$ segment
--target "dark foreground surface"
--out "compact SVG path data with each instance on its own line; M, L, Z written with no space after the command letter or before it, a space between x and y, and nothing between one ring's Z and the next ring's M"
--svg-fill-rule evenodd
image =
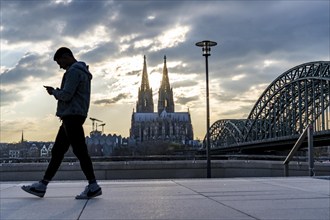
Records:
M98 181L103 190L103 196L88 200L74 200L75 196L83 190L86 183L82 181L56 181L49 184L47 192L44 198L39 198L21 191L21 186L32 182L0 182L0 220L27 219L35 220L42 219L67 219L71 220L84 219L88 220L109 219L206 219L244 220L248 219L269 220L273 219L298 220L330 220L330 182L329 178L294 177L284 178L275 177L273 178L238 178L216 179L178 179L156 180L126 180L120 181L116 180Z

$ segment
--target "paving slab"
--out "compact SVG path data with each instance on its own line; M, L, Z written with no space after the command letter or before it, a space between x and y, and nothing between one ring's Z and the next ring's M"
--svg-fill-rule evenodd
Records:
M215 179L177 179L155 180L115 180L99 181L103 192L102 196L88 200L75 200L74 197L84 189L86 182L82 181L55 181L50 183L44 198L39 198L22 191L20 187L31 182L0 182L0 220L30 219L39 220L49 219L88 220L135 219L190 219L245 220L299 220L330 220L330 179L321 179L309 177L298 177L276 178L237 178Z

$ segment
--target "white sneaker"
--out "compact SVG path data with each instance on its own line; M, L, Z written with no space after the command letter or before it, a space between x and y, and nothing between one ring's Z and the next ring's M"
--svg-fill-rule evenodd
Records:
M37 196L42 198L45 195L47 187L46 185L40 182L36 182L38 183L34 183L31 185L26 185L28 186L23 185L21 188L25 191L29 193Z
M96 197L102 195L102 190L100 186L96 183L92 183L94 184L89 184L89 185L85 187L85 189L81 194L76 196L75 198L78 199L88 199Z

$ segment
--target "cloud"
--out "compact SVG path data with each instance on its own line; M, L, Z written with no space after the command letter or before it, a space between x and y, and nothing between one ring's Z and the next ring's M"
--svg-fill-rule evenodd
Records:
M122 93L118 95L117 96L110 99L102 99L94 101L94 104L97 105L109 105L117 103L122 100L130 97L132 95L128 94L124 94Z
M118 45L112 42L100 42L91 49L85 52L79 56L79 59L89 61L87 62L96 63L103 62L108 61L113 51L118 51Z
M40 79L48 78L49 76L49 70L46 69L46 65L50 64L50 61L43 55L32 53L26 53L18 62L13 68L8 69L4 70L5 71L1 73L1 81L2 85L8 85L13 84L18 85L18 84L26 82L27 80Z
M241 106L235 106L235 108L231 108L230 110L221 112L217 114L223 119L247 119L249 113L251 112L252 108L249 106L239 105Z
M198 83L197 81L193 80L181 80L183 81L178 81L171 83L171 85L173 88L188 87L192 87L197 85Z
M25 55L16 63L14 67L4 69L0 76L1 80L1 106L14 106L13 104L21 102L29 98L30 92L34 90L36 85L39 84L38 86L42 87L42 81L48 81L54 75L54 71L51 67L55 66L53 62L47 54L25 53Z
M17 102L23 100L23 96L24 97L21 91L22 90L16 89L6 90L0 89L0 105L3 107L15 103L13 102Z
M177 24L177 16L169 16L169 12L179 15L181 10L186 4L186 2L178 1L169 1L171 2L163 1L123 1L119 2L115 2L116 14L115 18L111 22L112 26L117 27L121 27L115 29L115 34L118 36L125 36L130 35L133 33L140 33L139 37L135 39L137 41L154 37L160 33L173 27L173 24ZM154 17L151 19L149 18Z
M127 73L124 75L131 76L140 76L142 72L141 70L134 70L132 71Z
M176 98L176 103L183 105L185 105L190 102L199 100L199 96L185 97L180 97L182 96Z
M67 4L57 4L53 1L3 1L1 13L2 15L2 23L4 27L2 33L2 37L10 43L14 43L24 41L37 42L44 41L55 38L59 39L59 37L64 35L67 37L77 37L85 33L99 23L106 21L109 19L111 12L111 5L106 1L73 1Z

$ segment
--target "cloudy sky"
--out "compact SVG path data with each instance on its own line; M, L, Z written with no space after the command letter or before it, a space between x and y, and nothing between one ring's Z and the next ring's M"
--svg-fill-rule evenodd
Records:
M231 119L246 118L258 98L268 85L278 76L294 66L311 61L330 60L330 5L329 0L297 0L219 1L139 0L110 1L106 0L1 0L1 117L1 142L20 141L22 129L26 140L54 141L60 122L55 116L56 100L47 94L42 85L59 87L63 73L52 59L57 48L64 46L71 48L78 60L85 61L93 74L91 107L88 115L106 122L105 133L115 133L127 137L129 133L131 116L136 104L143 63L143 55L146 55L149 78L154 94L154 104L158 99L157 93L160 85L164 54L166 55L170 81L174 91L175 111L190 111L192 118L195 137L202 139L206 131L205 102L205 62L201 49L195 46L196 42L203 40L217 41L218 45L212 49L209 59L211 124L219 119ZM91 120L85 122L85 131L88 135L92 128Z

